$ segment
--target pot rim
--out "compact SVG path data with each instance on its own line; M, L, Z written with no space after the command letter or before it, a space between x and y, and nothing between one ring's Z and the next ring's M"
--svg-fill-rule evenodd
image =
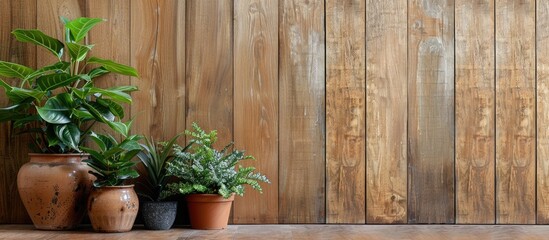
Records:
M28 153L29 156L51 156L55 157L62 156L90 156L90 154L86 153L51 153Z
M129 184L131 185L125 185L113 186L109 186L95 187L94 185L93 189L117 189L128 188L132 188L136 185L133 184Z

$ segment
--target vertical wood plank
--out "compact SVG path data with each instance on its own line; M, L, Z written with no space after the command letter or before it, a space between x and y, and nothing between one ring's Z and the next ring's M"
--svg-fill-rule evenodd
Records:
M279 223L325 223L325 74L324 0L281 0L279 8L279 82L280 86L279 101L280 106L279 123L280 142L279 147L279 175Z
M326 132L327 136L326 149L327 186L326 193L327 200L326 205L327 210L326 223L365 223L365 182L366 178L365 173L365 62L365 1L359 0L347 0L343 1L327 0L326 5L327 78L326 83Z
M87 16L89 17L106 19L106 22L97 25L93 30L89 32L88 39L90 44L94 44L95 46L90 53L90 55L106 59L109 59L122 64L130 65L130 0L87 0ZM104 88L126 85L131 85L130 77L117 74L108 74L96 79L95 80L95 85ZM118 135L105 124L96 124L93 128L94 131ZM128 104L123 106L126 115L125 119L129 121L131 114L131 108Z
M456 97L455 101L456 109L456 222L470 224L493 224L495 220L495 167L495 110L494 49L494 0L480 0L476 1L462 0L456 0L456 9L455 26L456 32Z
M540 224L549 224L549 1L538 0L536 8L537 19L536 26L536 50L537 96L537 162L537 223Z
M269 185L263 184L263 195L249 188L243 198L238 197L234 204L234 223L238 224L251 223L278 223L278 1L272 0L236 0L234 10L234 108L234 138L236 147L246 149L247 153L254 156L257 160L242 164L246 166L254 166L260 172L266 175L273 182Z
M429 0L425 1L415 0L409 0L409 10L408 75L408 151L409 181L408 223L451 223L455 222L454 211L454 0Z
M19 168L29 160L27 154L29 151L27 144L32 139L27 135L16 135L12 132L9 123L1 123L0 128L0 174L3 174L0 178L0 223L29 223L30 220L22 203L18 194L16 179ZM11 33L11 31L17 28L30 29L36 28L36 19L37 9L36 0L11 1L0 0L0 14L1 18L0 29L0 60L13 62L31 67L36 69L36 47L28 43L19 43ZM8 103L8 99L2 92L0 95L0 107L5 107ZM2 79L5 81L14 83L20 80Z
M139 87L140 91L132 93L134 100L131 106L131 112L136 118L133 128L135 132L151 137L158 141L168 140L185 129L185 13L185 1L169 0L157 1L147 0L131 1L131 63L139 72L141 78L131 83Z
M232 2L228 0L188 0L186 10L186 92L187 96L186 127L190 130L192 122L196 122L207 131L215 129L218 131L218 147L221 147L233 140L233 62L232 39L232 17L233 9Z
M536 130L535 121L536 117L535 106L535 0L503 0L496 2L496 185L496 222L503 224L522 224L535 223L536 218L535 207L535 168Z
M383 1L367 0L366 5L366 95L367 154L366 161L367 172L366 223L407 223L407 211L406 207L407 197L406 148L407 128L406 124L407 108L407 75L407 48L406 37L407 33L406 0Z

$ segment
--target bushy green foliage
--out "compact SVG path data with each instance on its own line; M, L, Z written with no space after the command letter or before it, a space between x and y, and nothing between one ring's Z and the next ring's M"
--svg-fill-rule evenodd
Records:
M266 176L254 172L255 168L238 166L236 165L242 160L255 158L244 155L244 151L234 150L230 150L233 146L232 142L220 151L219 151L212 146L217 140L217 131L212 131L208 134L195 123L193 123L193 131L186 131L186 135L191 137L190 143L192 144L187 151L180 147L176 146L174 150L176 158L168 164L167 171L169 175L177 177L180 182L168 184L166 190L162 192L163 197L178 193L183 194L202 193L219 194L226 198L230 197L234 193L242 196L244 193L244 185L250 185L252 188L262 192L259 182L263 182L270 183Z
M169 178L167 175L167 164L175 158L174 147L180 148L176 143L176 141L180 135L178 135L166 142L156 142L151 138L146 138L144 144L141 144L142 150L137 155L144 167L146 174L141 174L145 182L141 183L143 189L139 191L139 195L153 201L159 201L163 200L160 195L168 183Z
M94 187L111 186L117 186L124 185L126 179L130 179L137 178L139 175L134 167L137 163L131 160L141 151L141 147L138 142L142 137L138 135L133 135L126 138L120 143L113 137L109 135L102 135L91 132L90 138L95 142L99 149L99 150L83 147L81 148L90 154L90 159L84 161L94 170L88 172L97 178L94 182Z
M34 152L51 153L81 152L80 147L84 139L90 132L91 126L97 122L103 123L122 135L127 136L129 127L128 123L120 122L124 115L124 110L121 104L128 104L132 102L130 92L137 90L136 86L122 86L106 88L100 88L95 85L95 79L110 72L130 76L138 76L136 69L109 60L88 56L94 46L87 44L85 40L88 32L97 24L105 20L96 18L78 18L71 21L63 18L65 37L64 41L51 37L36 29L27 30L23 29L16 29L12 33L18 41L31 43L41 47L54 55L57 61L37 69L10 62L0 61L0 77L18 79L11 85L0 79L0 89L3 89L9 101L9 105L0 109L0 122L10 122L12 127L19 133L28 133L33 137L33 142L30 146Z

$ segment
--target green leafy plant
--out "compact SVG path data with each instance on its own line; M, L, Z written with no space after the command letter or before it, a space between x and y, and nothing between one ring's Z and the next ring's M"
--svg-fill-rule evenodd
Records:
M94 45L85 44L85 39L88 33L95 25L105 20L96 18L78 18L71 21L63 18L65 33L64 42L49 36L38 30L15 29L12 33L18 41L30 43L40 46L54 55L58 60L50 65L35 69L15 63L0 61L0 77L17 79L12 86L0 78L0 88L4 89L10 105L0 109L0 122L10 122L12 128L16 129L18 133L29 133L33 140L31 147L33 151L41 153L60 153L81 152L80 147L84 139L90 132L91 127L97 122L106 124L111 128L125 137L128 135L129 124L120 121L124 116L124 111L121 104L130 104L132 99L129 93L138 89L134 86L121 86L105 88L95 86L96 78L111 72L124 75L138 77L136 69L109 60L88 56ZM64 56L64 52L68 52L68 56Z
M174 147L180 148L180 146L176 144L176 140L181 136L179 134L166 142L156 142L151 138L145 138L145 143L141 144L142 150L137 155L144 167L146 174L141 174L145 182L142 183L143 189L139 191L139 195L153 201L162 201L161 193L165 188L168 183L169 178L167 175L167 164L175 158ZM181 150L185 151L190 145L190 144Z
M109 135L102 135L91 132L90 137L97 146L99 150L95 150L87 147L80 147L91 155L88 160L84 160L93 170L88 172L97 178L94 182L94 187L111 186L117 186L124 185L125 180L136 178L139 176L138 172L133 168L137 163L131 160L141 151L141 147L138 141L143 137L138 135L131 135L119 143L115 138Z
M260 192L263 192L259 182L263 182L270 183L266 176L259 173L254 173L255 167L249 167L235 166L242 160L255 158L244 155L244 151L234 150L230 151L234 143L229 144L219 152L213 145L217 140L217 133L215 130L207 133L203 130L195 123L193 123L193 131L186 131L185 134L191 137L190 144L193 144L187 149L174 147L175 158L168 165L167 171L168 175L177 177L179 181L175 183L168 184L166 190L162 192L163 197L175 194L189 194L198 193L217 194L221 195L225 198L229 198L233 193L242 196L244 193L244 185L249 185Z

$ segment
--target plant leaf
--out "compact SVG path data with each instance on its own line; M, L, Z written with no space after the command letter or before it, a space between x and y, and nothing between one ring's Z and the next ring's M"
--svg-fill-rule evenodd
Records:
M34 78L45 73L49 73L51 72L58 73L58 71L61 72L65 72L70 65L70 63L69 62L61 61L62 62L58 62L52 65L46 66L41 68L26 76L25 80L29 80Z
M65 73L61 73L59 74L55 73L53 74L46 75L39 77L36 81L36 82L38 86L42 91L46 91L53 90L57 88L63 87L67 86L81 78L78 76L72 76L69 74Z
M56 124L66 124L72 121L69 119L70 110L64 105L60 99L55 97L47 100L43 107L36 107L38 113L42 119L49 123Z
M80 134L80 129L73 123L68 123L70 124L62 125L56 125L54 128L56 134L61 141L67 146L78 151L80 151L78 147L80 140L81 132Z
M26 77L34 72L34 70L26 66L14 63L2 61L0 61L0 76L11 78L13 77L21 79L25 79Z
M130 95L124 92L115 90L97 88L93 87L91 88L90 89L90 93L94 94L98 93L99 95L98 97L102 96L107 97L113 100L113 101L131 104L132 103L132 99Z
M45 48L52 53L60 60L63 54L63 50L64 46L62 42L54 38L49 36L38 30L33 30L17 29L12 32L13 35L15 35L17 40L23 42L28 42Z
M73 43L69 42L70 43L66 43L69 50L69 53L72 59L79 62L84 60L88 53L93 47L93 45L82 45L77 43Z
M95 78L103 75L108 73L110 72L103 67L98 67L93 69L87 74L91 77L89 78Z
M12 87L11 90L6 92L6 94L10 100L14 102L15 103L20 103L26 101L27 101L28 98L32 98L38 101L39 101L44 97L45 93L46 92L32 89L26 89L22 88Z
M120 118L124 118L124 110L122 106L111 100L107 99L97 98L96 101L100 104L104 106L109 108L110 112L115 116Z
M95 25L104 21L103 19L97 18L89 18L82 17L75 19L67 23L66 23L65 27L69 29L73 37L75 42L80 42Z
M132 67L118 63L114 62L114 61L102 59L95 57L91 57L88 61L88 63L96 63L101 65L106 69L111 72L118 73L123 75L130 76L139 77L137 71Z

